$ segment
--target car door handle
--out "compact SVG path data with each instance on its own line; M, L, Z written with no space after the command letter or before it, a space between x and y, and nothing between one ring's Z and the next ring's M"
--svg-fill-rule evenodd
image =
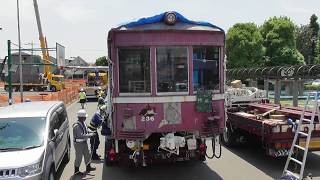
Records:
M62 131L58 137L60 140L61 140L64 134Z

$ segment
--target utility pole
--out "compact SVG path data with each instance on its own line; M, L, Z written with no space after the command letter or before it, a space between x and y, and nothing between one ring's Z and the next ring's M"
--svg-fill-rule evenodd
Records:
M12 63L11 48L11 42L12 41L8 40L8 62L7 60L8 66L8 86L9 96L8 101L9 105L12 105L13 101L12 96L12 73L11 69Z
M19 0L17 0L17 13L18 29L18 37L19 45L18 43L19 47L19 68L20 72L19 70L20 74L20 94L21 102L23 102L23 86L22 71L22 62L21 58L22 60L21 55L21 39L20 26L20 22L19 7Z

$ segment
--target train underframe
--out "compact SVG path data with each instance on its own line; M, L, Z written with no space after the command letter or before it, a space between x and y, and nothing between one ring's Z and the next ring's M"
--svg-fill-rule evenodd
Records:
M168 133L153 133L144 139L120 139L118 140L110 138L106 138L105 145L105 165L111 165L117 163L126 165L145 166L156 163L169 162L186 161L195 160L204 161L208 158L220 158L221 154L221 148L220 139L218 134L203 137L198 134L200 133L174 132Z

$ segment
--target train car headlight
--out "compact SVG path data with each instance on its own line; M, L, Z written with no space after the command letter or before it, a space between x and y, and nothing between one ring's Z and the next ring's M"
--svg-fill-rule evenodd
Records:
M164 20L166 24L170 25L174 25L175 24L177 20L177 16L176 16L175 12L167 12L165 15L165 16Z

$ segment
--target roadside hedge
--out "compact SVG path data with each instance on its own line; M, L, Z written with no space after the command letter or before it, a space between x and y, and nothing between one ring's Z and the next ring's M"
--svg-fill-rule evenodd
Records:
M315 90L320 91L320 85L318 85L306 84L305 87L306 90Z

